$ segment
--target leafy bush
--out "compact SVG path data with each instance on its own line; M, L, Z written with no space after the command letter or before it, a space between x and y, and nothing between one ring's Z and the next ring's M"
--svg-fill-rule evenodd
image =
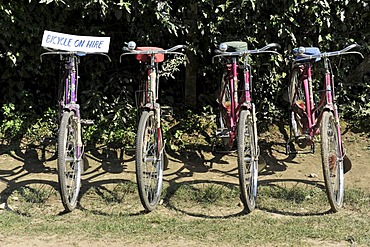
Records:
M167 120L164 120L162 125L165 139L167 143L167 147L175 152L188 147L205 146L210 146L215 140L214 134L216 127L215 116L211 107L204 107L202 113L196 113L190 110L183 112L179 112L178 116L175 111L175 118L171 118Z
M21 132L24 120L24 117L15 112L15 108L14 104L10 103L11 104L3 105L2 109L4 117L4 119L2 123L1 128L2 137L13 137L17 136L19 132Z
M367 14L369 6L366 0L350 2L343 0L332 2L326 0L284 1L214 1L204 0L192 1L148 0L103 1L83 0L72 1L66 0L25 0L0 2L0 72L1 94L0 103L8 107L13 104L12 116L4 115L0 117L4 131L3 135L23 133L44 113L55 107L60 64L57 57L48 57L41 63L39 57L43 50L40 46L43 31L47 30L82 35L111 36L110 53L112 64L102 57L88 56L83 58L80 65L80 96L79 101L83 107L83 117L96 120L103 126L86 131L89 137L98 140L118 139L132 132L131 109L134 104L134 93L137 88L138 63L131 58L120 63L119 59L124 43L133 39L139 46L150 45L164 48L179 44L186 44L189 48L188 53L189 63L177 71L175 78L168 77L163 80L160 91L164 93L163 101L180 109L189 106L196 106L195 112L215 103L213 95L218 87L218 77L217 66L210 63L215 49L222 41L241 40L248 42L250 48L257 48L273 41L281 45L281 57L269 56L253 57L254 93L253 97L257 107L260 126L277 121L285 121L287 106L283 99L283 95L289 80L289 55L292 48L300 45L307 46L317 46L324 51L339 49L350 43L356 42L367 47L367 41L370 34ZM337 90L343 115L357 125L366 125L370 105L366 103L369 93L368 82L364 78L349 82L357 86L341 87ZM344 83L351 73L362 60L358 56L334 60L337 83ZM110 134L101 130L107 128L112 129ZM367 48L363 53L368 56Z

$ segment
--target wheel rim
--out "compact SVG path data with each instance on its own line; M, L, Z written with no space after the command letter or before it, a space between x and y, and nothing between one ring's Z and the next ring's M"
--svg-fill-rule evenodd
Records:
M255 199L257 195L257 185L256 187L257 179L257 173L256 175L257 170L255 166L255 162L252 156L253 154L253 145L249 131L250 131L248 126L245 126L245 130L244 141L245 142L244 159L245 171L246 171L245 175L246 179L246 187L248 199L252 206L256 205L255 204Z
M162 168L161 170L162 162L162 154L160 158L158 154L159 148L157 142L158 134L154 123L153 118L149 118L145 130L144 134L143 147L143 170L142 174L144 183L144 187L145 193L149 203L152 205L156 205L161 190L161 186Z
M298 79L299 74L299 70L295 68L292 72L291 81L288 94L289 94L289 101L291 105L291 126L294 136L296 137L302 134L303 134L303 126L301 122L301 118L298 113L293 110L295 105L297 104L305 106L304 98L305 99L303 90L302 85L298 84L300 83Z
M332 198L338 207L341 206L343 199L343 188L342 184L343 178L343 163L338 144L338 139L336 125L335 127L333 116L331 116L327 128L327 135L328 141L327 139L328 167L327 166L330 184L328 190L329 188Z
M241 198L246 208L249 212L254 210L256 202L257 192L257 184L258 174L257 163L256 159L255 150L253 126L251 118L247 111L241 111L240 116L238 130L238 157L239 175L241 194Z
M80 185L79 172L79 162L77 162L77 136L75 123L72 119L72 115L68 120L67 130L66 134L65 151L65 164L64 169L65 167L64 174L65 186L65 190L67 193L66 198L67 196L68 203L72 204L72 207L76 203L79 189Z

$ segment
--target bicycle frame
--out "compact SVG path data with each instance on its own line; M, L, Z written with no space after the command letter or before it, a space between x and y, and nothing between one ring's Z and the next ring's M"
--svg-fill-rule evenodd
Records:
M297 64L294 64L295 68L299 70L300 74L297 87L302 84L303 84L305 100L305 107L304 114L306 115L308 124L307 129L303 129L309 137L309 143L314 146L314 136L321 134L319 130L322 120L322 116L325 111L329 111L333 112L335 119L338 133L340 134L339 116L335 93L334 77L331 66L329 57L347 54L358 54L363 55L361 53L354 51L347 51L357 46L358 45L351 45L341 51L321 53L314 55L309 55L299 54L300 58L296 59ZM315 106L313 91L312 78L312 68L313 66L312 61L316 58L323 58L325 74L325 79L320 100ZM341 135L339 135L338 138L341 144L339 148L341 153L345 155L343 151ZM311 152L314 153L314 147L311 145ZM297 94L299 90L295 90L295 94ZM306 61L300 63L301 59ZM287 146L289 153L291 149Z
M227 62L226 67L228 72L226 77L226 82L230 89L230 106L223 104L222 100L225 96L226 92L226 83L225 85L219 99L220 103L220 107L224 109L222 110L228 114L223 116L224 120L229 124L230 131L230 135L229 146L232 146L235 140L236 136L236 129L239 116L239 112L243 109L250 109L253 113L253 122L255 122L254 114L255 110L254 105L252 102L251 93L252 87L252 83L250 74L251 68L248 62L248 58L246 57L244 58L243 75L243 88L240 90L238 90L238 67L239 67L237 59L239 57L231 57L231 63ZM241 92L240 98L239 96L239 92Z
M299 80L299 84L303 84L305 99L305 114L307 117L307 123L308 125L306 131L310 138L310 142L313 142L314 135L320 135L319 130L321 123L323 112L327 110L333 112L337 122L339 122L338 110L335 102L334 85L334 80L332 72L330 68L330 62L328 58L324 58L325 76L325 81L323 87L323 92L319 101L316 106L315 103L313 94L312 75L312 64L308 62L304 64L300 64L298 65L301 75L298 80ZM312 153L314 153L314 148L312 148ZM340 134L340 130L338 129L338 130Z
M162 61L157 61L156 54L172 54L185 55L181 52L177 52L174 50L185 48L185 45L179 45L166 50L160 48L152 47L147 47L142 50L135 50L136 46L135 42L132 41L128 43L128 47L122 48L127 52L120 55L120 62L123 55L133 54L131 55L150 56L150 62L144 61L146 65L147 73L147 78L144 83L144 97L139 99L144 100L138 104L140 108L150 110L155 112L155 118L159 120L155 123L159 133L158 140L162 140L161 125L161 105L157 102L158 98L159 86L158 63ZM158 158L164 150L164 145L159 141L160 144L158 152Z
M83 146L81 129L81 125L80 106L77 102L78 78L78 65L80 62L79 56L84 56L87 54L93 54L104 55L111 61L110 57L104 53L86 53L70 51L49 51L39 55L42 62L42 55L60 55L60 59L65 61L65 72L64 76L62 80L64 83L63 88L59 87L59 90L63 89L63 92L58 92L58 96L62 97L58 99L59 108L60 110L59 115L60 119L64 111L74 111L76 116L77 128L77 157L75 157L77 161L81 160L83 152ZM65 59L63 59L63 55L67 55Z
M145 96L146 102L142 102L146 104L142 107L151 110L155 111L155 118L157 119L156 123L157 133L158 133L157 140L158 144L159 142L157 153L158 157L157 158L159 159L163 151L164 147L163 143L161 143L162 138L161 125L161 120L160 122L161 114L161 110L160 105L161 104L157 103L158 98L159 80L159 76L157 76L158 67L158 63L155 62L155 57L153 54L150 58L150 65L147 65L147 75L148 73L147 79L145 82Z
M271 43L260 49L252 50L245 50L237 52L227 52L225 48L223 51L220 44L220 50L215 51L220 54L213 56L212 61L216 58L221 58L222 57L227 58L226 64L227 72L226 82L223 88L219 99L222 121L226 123L228 132L226 136L230 137L227 145L231 148L234 144L236 137L236 131L239 118L239 114L241 110L246 109L251 111L252 119L255 129L255 136L257 136L257 123L255 111L255 106L252 102L252 90L253 86L252 81L252 77L250 73L251 67L248 61L248 55L252 54L271 53L279 54L277 52L267 49L279 47L279 44ZM242 89L238 91L238 68L242 69L243 76ZM226 91L227 85L230 90L230 108L222 102L227 92ZM221 136L225 135L223 129L219 132L216 132L216 135ZM241 56L243 59L243 65L238 65L238 60ZM255 147L257 147L257 140L255 140ZM221 127L223 127L223 123L221 123Z
M159 76L157 76L158 67L158 63L155 62L155 57L154 55L150 57L150 64L146 66L147 68L147 79L145 82L145 101L142 107L150 110L154 110L156 115L157 119L160 119L160 105L161 104L157 103L158 98L159 80ZM157 121L157 128L160 128L160 121Z
M69 54L66 60L65 67L67 71L64 88L64 99L60 99L59 103L62 110L62 112L67 111L74 111L76 115L77 121L77 148L76 153L77 153L76 157L77 161L81 160L83 143L82 145L81 121L80 118L80 107L77 103L78 76L78 70L79 58L75 55Z
M80 107L77 101L78 79L78 65L80 61L78 56L86 55L82 53L62 51L50 51L41 54L40 59L44 55L60 55L60 60L64 60L65 63L64 65L65 71L62 81L64 83L63 87L59 87L58 94L59 100L58 98L59 110L59 120L63 116L63 112L68 111L74 111L76 116L77 128L77 147L75 160L79 161L81 160L83 147L81 130ZM67 55L65 59L63 57L63 55ZM64 92L60 92L61 88Z

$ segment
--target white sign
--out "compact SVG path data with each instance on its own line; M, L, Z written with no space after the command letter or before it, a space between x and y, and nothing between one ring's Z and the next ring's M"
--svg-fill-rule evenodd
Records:
M41 46L43 47L66 51L74 51L88 53L106 53L109 51L110 37L83 36L73 35L49 31L45 30L43 35L42 42Z

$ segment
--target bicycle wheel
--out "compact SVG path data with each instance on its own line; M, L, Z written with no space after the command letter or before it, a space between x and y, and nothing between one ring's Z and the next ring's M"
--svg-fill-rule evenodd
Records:
M162 149L162 139L161 130L157 126L158 119L156 119L153 111L143 111L140 120L138 128L136 144L136 177L140 199L142 204L147 211L151 211L155 209L160 199L162 187L163 171L163 167L164 159Z
M305 101L304 90L303 86L299 81L298 79L299 73L298 69L293 69L292 71L291 78L288 95L289 95L289 101L291 105L290 115L290 119L291 129L295 138L303 134L303 125L301 120L305 110Z
M241 199L247 211L250 212L254 210L256 205L257 190L258 170L258 165L256 161L255 144L255 137L254 126L250 112L246 110L241 110L238 125L237 143L238 149L238 161L239 183L241 194Z
M322 164L324 179L326 187L326 193L333 212L336 212L342 207L344 195L344 182L343 165L343 161L340 146L339 135L336 121L332 112L324 111L321 126L321 148Z
M71 112L64 112L62 118L59 131L58 140L58 160L57 164L58 168L58 177L61 197L63 205L66 210L70 212L76 207L81 183L81 172L80 161L77 160L77 137L77 123L75 114L72 110Z
M222 142L222 146L226 149L224 150L229 150L232 148L233 144L233 139L231 136L230 127L231 125L230 118L232 95L229 82L229 75L227 71L225 71L222 76L221 83L220 100L219 98L220 108L220 115L219 122L220 120L219 127L220 125L221 135L220 135Z

